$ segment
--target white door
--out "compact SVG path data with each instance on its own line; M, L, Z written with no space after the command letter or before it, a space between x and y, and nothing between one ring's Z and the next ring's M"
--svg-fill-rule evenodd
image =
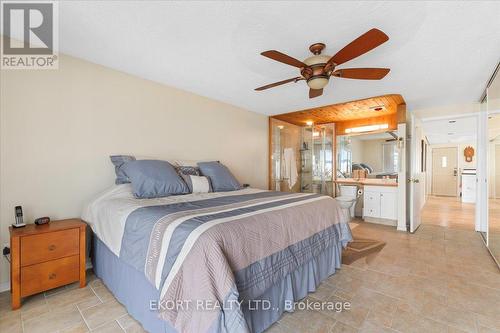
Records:
M432 157L433 161L432 166L432 194L440 196L457 196L457 181L458 177L457 161L458 151L457 147L448 147L444 148L434 148L432 151Z
M421 223L421 212L423 204L422 193L425 183L425 175L422 171L421 142L424 138L422 127L420 120L413 115L411 115L411 122L409 126L410 130L410 178L409 176L408 181L410 196L410 200L409 204L410 210L410 232L415 232Z

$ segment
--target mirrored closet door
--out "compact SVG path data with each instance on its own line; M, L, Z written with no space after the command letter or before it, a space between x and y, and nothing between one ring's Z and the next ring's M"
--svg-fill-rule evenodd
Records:
M496 74L490 82L485 97L488 118L487 123L488 131L487 154L488 196L488 238L487 245L497 264L500 264L500 75L497 68Z

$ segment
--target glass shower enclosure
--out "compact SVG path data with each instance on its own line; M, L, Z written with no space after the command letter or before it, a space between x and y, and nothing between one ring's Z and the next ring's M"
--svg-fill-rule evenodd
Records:
M271 134L270 189L278 191L317 193L333 196L334 192L333 182L334 178L334 147L335 143L334 124L309 125L299 126L272 118L270 122Z

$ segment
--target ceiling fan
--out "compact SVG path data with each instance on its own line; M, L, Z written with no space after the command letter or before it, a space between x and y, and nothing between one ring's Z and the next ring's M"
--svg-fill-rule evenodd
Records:
M332 56L321 54L326 44L320 43L313 44L308 48L314 55L302 61L275 50L264 51L261 55L280 62L299 68L301 76L296 77L266 85L255 89L256 91L260 91L291 82L297 82L305 79L310 89L309 92L309 98L317 97L322 95L324 87L328 84L330 76L354 79L375 80L379 80L385 77L391 69L384 68L356 68L336 69L336 67L361 55L373 49L386 42L390 38L383 32L375 28L370 30L356 39Z

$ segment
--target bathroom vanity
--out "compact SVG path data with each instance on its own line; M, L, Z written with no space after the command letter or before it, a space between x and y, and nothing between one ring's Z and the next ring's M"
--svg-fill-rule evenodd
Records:
M394 179L383 179L363 178L359 179L349 178L339 179L335 181L338 185L343 186L355 185L364 192L363 193L357 204L358 207L356 216L360 216L367 222L396 226L398 217L397 201L398 197L398 182Z
M395 186L364 186L363 205L363 217L366 222L369 222L397 226L398 211L397 213L397 200L398 188Z

